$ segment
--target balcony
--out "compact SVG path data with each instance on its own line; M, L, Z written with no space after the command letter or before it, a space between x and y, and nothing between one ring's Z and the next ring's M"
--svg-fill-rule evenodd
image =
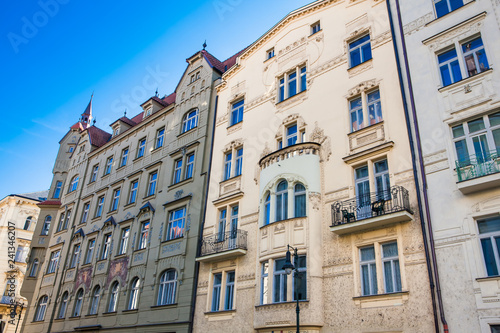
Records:
M241 230L239 230L220 233L205 237L201 241L201 251L200 256L195 260L202 262L207 262L224 260L235 257L245 255L247 251L247 231Z
M375 192L344 201L339 201L332 204L332 223L330 230L336 234L340 235L377 228L384 227L394 223L411 221L413 218L413 213L410 207L409 194L407 190L400 186L393 186L387 191Z
M280 161L290 159L296 156L319 155L321 146L319 143L313 142L306 142L289 146L276 151L269 154L261 158L259 162L261 169L264 169Z
M458 181L457 184L458 188L463 194L467 194L500 186L500 159L498 155L498 151L493 151L480 154L472 154L469 159L464 161L456 161L456 168Z

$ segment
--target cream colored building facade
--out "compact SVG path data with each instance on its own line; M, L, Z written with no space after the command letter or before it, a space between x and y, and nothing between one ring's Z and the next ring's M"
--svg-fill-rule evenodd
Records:
M20 328L24 319L27 302L25 295L21 293L21 287L27 274L27 266L26 262L29 254L30 245L37 223L40 209L36 206L40 201L45 200L47 196L47 192L35 192L18 195L14 194L7 196L0 201L0 239L4 252L0 261L0 272L2 272L1 283L3 293L0 303L0 313L1 317L0 328L0 332L5 333L11 333L15 332L18 326ZM13 305L16 303L18 304L14 311ZM21 303L23 307L21 310Z
M500 236L500 167L497 154L500 150L500 99L499 90L500 76L495 66L499 62L500 46L500 5L498 1L443 0L439 1L390 1L397 33L403 72L407 83L408 73L404 68L408 64L413 91L407 88L407 97L410 107L410 114L415 112L420 138L414 137L416 145L420 145L425 180L422 184L428 198L428 208L432 228L440 283L442 292L443 314L442 329L446 323L450 332L500 332L500 280L498 270L500 266L497 241ZM401 29L404 35L406 51L401 42ZM397 19L399 5L401 21Z
M188 66L174 93L162 98L155 96L142 104L143 112L132 118L122 117L111 125L112 135L91 125L92 111L91 104L61 142L54 169L54 178L48 200L40 205L42 211L41 216L50 216L52 222L48 228L36 227L33 254L30 258L30 266L37 264L40 268L25 290L32 295L23 332L70 332L82 330L92 332L189 332L191 322L197 248L207 183L207 173L214 116L213 82L219 78L228 62L221 62L203 49L188 59Z
M218 103L209 191L199 262L200 268L194 323L194 332L295 332L295 300L299 298L301 332L431 332L436 330L407 129L386 3L382 1L323 1L314 2L289 14L240 54L235 65L223 75L221 84L217 86ZM288 245L298 249L300 278L295 289L294 278L282 270Z

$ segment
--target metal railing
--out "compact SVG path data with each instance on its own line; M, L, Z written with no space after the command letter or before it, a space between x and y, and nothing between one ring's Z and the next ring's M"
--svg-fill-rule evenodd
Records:
M456 168L458 180L459 182L471 179L500 172L500 161L498 151L494 150L495 151L486 152L479 154L474 154L470 155L469 159L460 161L458 159L456 162Z
M238 229L239 230L230 231L222 233L217 233L213 235L205 237L201 240L201 251L200 256L204 256L208 255L222 252L235 249L247 249L247 231L242 230Z
M389 214L401 211L407 211L412 214L413 214L410 207L409 194L407 190L403 187L395 185L391 187L389 190L369 193L365 195L360 195L355 198L344 201L338 201L333 203L331 208L332 212L332 226L355 222L360 220Z

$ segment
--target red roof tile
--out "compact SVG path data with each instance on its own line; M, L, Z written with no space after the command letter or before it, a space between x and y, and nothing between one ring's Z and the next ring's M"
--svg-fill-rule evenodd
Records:
M118 120L123 122L131 126L135 126L136 124L135 122L125 116L122 117L118 119Z
M168 103L167 103L163 100L156 96L154 96L150 99L152 99L160 104L164 106L168 106Z
M90 142L93 146L100 147L102 146L109 141L112 135L94 126L90 126L87 130L89 134Z
M82 130L84 129L82 124L80 123L82 122L78 122L76 123L69 128L72 129L83 131Z
M59 206L61 205L61 201L57 200L47 200L42 202L36 205L40 206L44 205L43 206L55 205Z
M233 66L235 65L237 57L243 52L247 49L245 48L229 58L222 62L220 61L214 56L207 51L202 49L201 53L202 53L209 64L220 72L223 73Z
M164 101L169 105L175 102L176 96L176 92L173 92L173 93L169 95L164 97L162 100Z
M132 121L137 124L141 122L143 120L144 116L144 112L142 112L132 118L131 121Z

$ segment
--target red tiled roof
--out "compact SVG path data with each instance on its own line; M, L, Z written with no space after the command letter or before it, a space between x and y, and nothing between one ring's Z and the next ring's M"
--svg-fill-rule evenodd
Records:
M47 206L51 205L55 205L59 206L61 205L61 201L57 200L47 200L42 202L36 205L40 206L44 205L43 206L47 205Z
M144 116L144 112L142 112L132 118L131 121L137 124L141 122L142 121Z
M162 100L164 101L169 105L175 102L176 96L176 92L173 92L173 93L169 95L164 97Z
M219 60L214 56L207 51L205 50L199 51L202 53L209 64L220 72L223 73L233 66L235 65L237 57L243 52L247 49L245 48L229 58L222 62Z
M102 146L109 141L112 135L94 126L92 126L87 129L89 135L90 141L90 142L93 146L100 147Z
M82 122L78 122L76 123L69 128L71 129L82 130L84 129L81 123Z
M152 99L160 104L164 106L168 106L168 103L167 103L163 100L156 96L154 96L150 99Z
M118 120L123 122L131 126L135 126L137 124L132 120L130 119L125 116L122 117L118 119Z

